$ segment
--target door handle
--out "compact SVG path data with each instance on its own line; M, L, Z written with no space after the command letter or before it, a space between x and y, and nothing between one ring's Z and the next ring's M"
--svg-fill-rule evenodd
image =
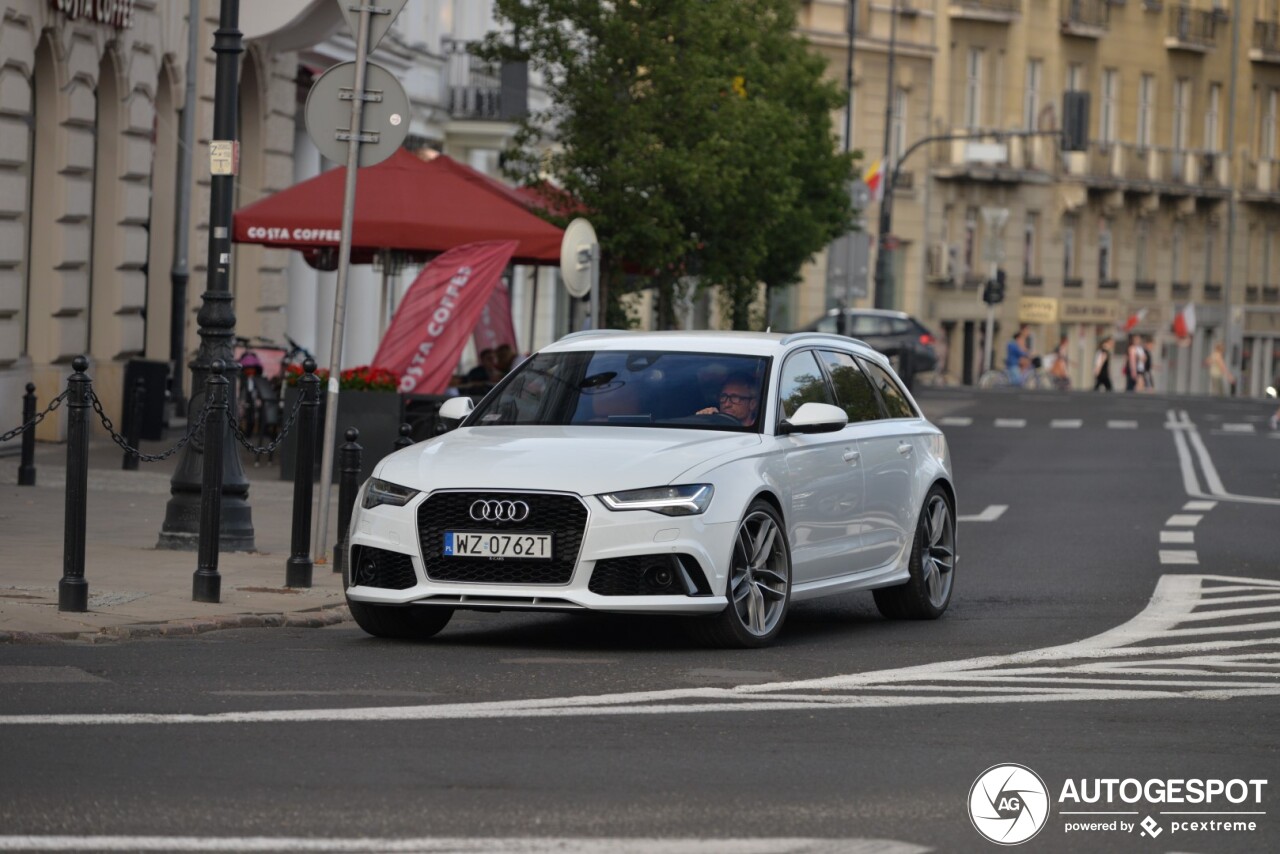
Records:
M897 446L897 450L903 457L910 456L914 449L913 445L909 443L903 443Z
M861 456L860 451L854 450L846 450L843 454L843 458L846 462L855 463L859 461Z

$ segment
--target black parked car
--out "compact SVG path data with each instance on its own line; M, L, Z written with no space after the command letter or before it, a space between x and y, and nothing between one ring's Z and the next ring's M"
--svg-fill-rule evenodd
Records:
M861 340L893 360L898 373L910 385L915 374L937 370L939 361L935 346L936 339L930 330L914 318L904 312L878 309L844 309L843 328L841 328L841 309L829 309L823 316L804 327L803 331L816 331L848 335Z

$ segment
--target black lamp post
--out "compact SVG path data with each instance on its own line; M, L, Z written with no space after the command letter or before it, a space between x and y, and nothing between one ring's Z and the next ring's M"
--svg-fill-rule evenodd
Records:
M894 188L893 180L897 173L895 162L891 174L884 174L890 171L893 114L895 98L894 66L895 62L898 9L897 0L891 0L890 7L891 18L887 60L887 85L882 170L881 180L885 182L880 205L876 260L874 278L874 308L893 308L894 299L893 284L890 280L889 259L890 245L892 238L892 200Z
M188 409L191 418L203 410L206 381L213 363L219 360L231 367L228 400L235 401L236 375L233 348L235 318L230 287L231 234L235 162L233 155L229 167L212 169L207 274L207 285L197 317L201 345L192 365L192 396ZM193 442L186 446L171 480L171 493L157 547L195 551L198 544L201 510L203 446ZM216 143L234 143L237 137L238 75L239 54L243 53L242 34L238 26L239 0L221 0L219 27L215 33L216 73L215 106L211 147ZM219 542L222 551L253 551L254 535L247 497L249 485L237 452L223 453ZM223 447L235 449L226 423L222 421ZM199 20L191 20L190 26L199 26Z

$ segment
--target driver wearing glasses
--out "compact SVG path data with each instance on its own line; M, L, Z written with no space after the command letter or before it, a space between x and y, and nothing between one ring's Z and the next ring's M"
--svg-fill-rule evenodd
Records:
M722 414L733 418L743 426L749 426L755 422L758 406L758 397L755 386L751 379L743 375L734 375L727 378L718 396L718 406L706 407L697 411L696 415L707 415Z

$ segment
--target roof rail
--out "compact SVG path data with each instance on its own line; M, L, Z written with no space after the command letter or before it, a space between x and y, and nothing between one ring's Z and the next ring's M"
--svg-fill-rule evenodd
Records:
M621 335L629 334L630 330L616 329L587 329L570 332L563 336L558 340L562 341L572 339L596 336Z
M865 346L870 346L860 339L834 333L811 331L801 331L788 334L781 342L784 345L810 338L829 340L833 339L845 343L850 341Z

